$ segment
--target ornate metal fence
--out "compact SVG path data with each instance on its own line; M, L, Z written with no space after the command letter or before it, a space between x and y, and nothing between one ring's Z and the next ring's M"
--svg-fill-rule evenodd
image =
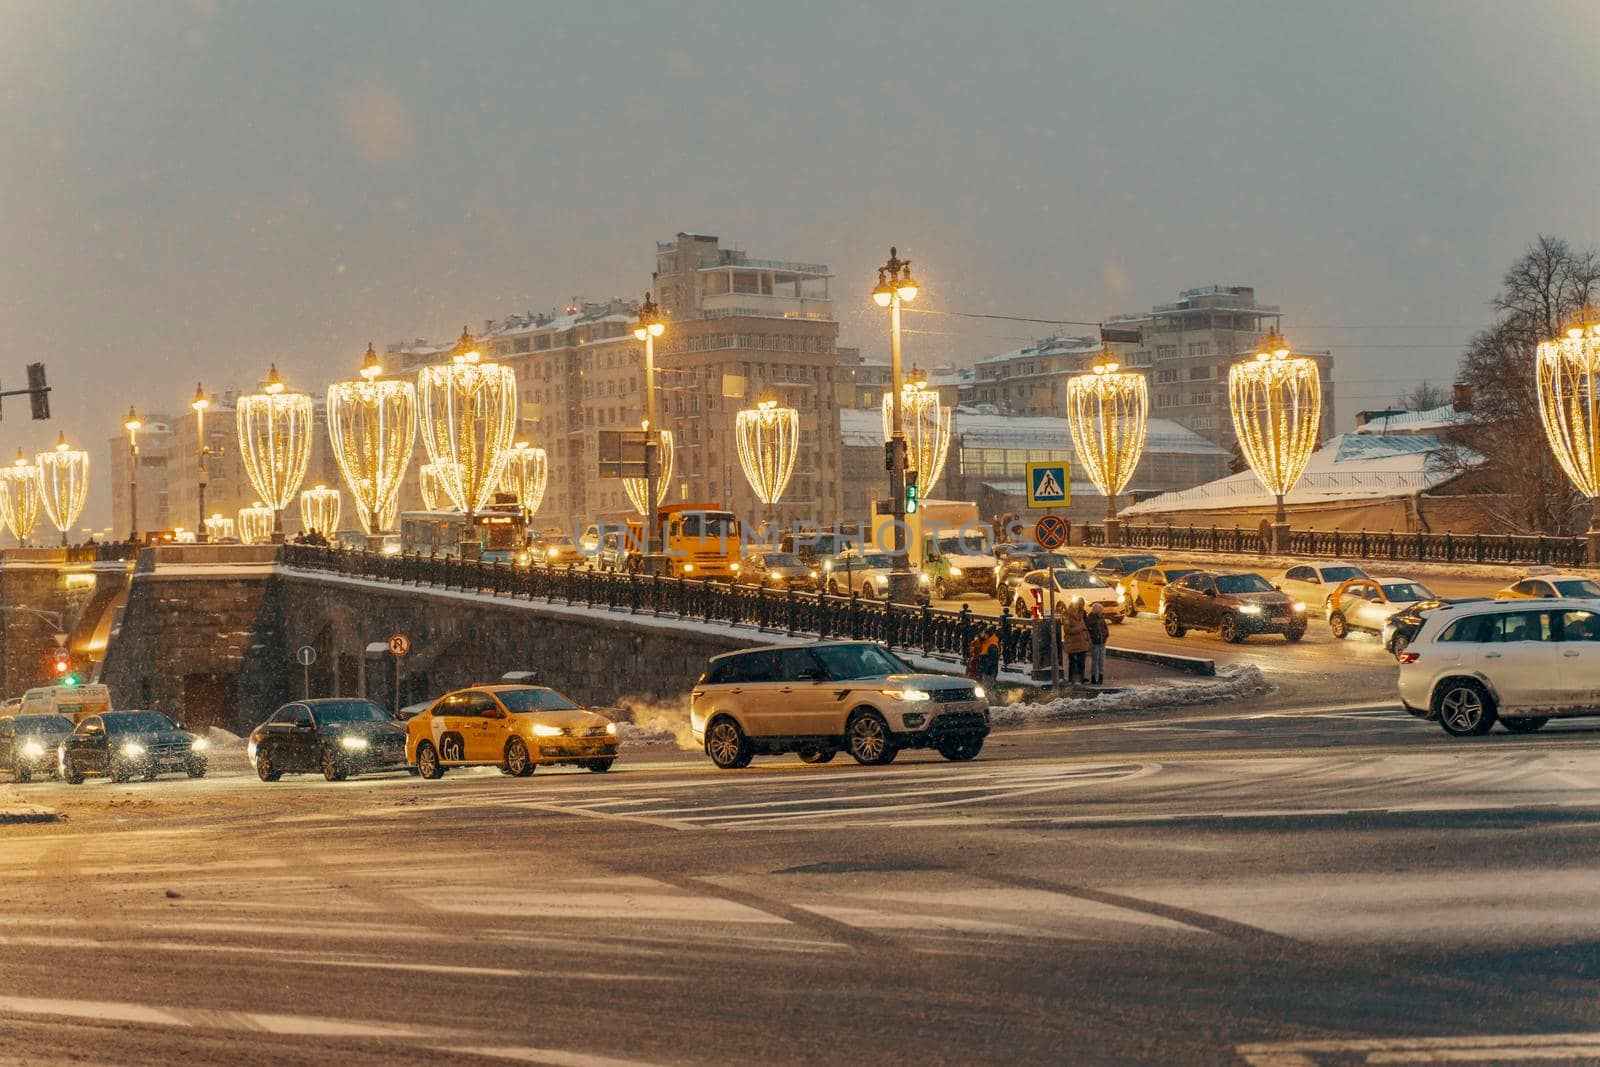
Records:
M1290 530L1287 556L1371 560L1550 565L1572 567L1588 565L1586 538L1524 535L1453 534ZM1122 547L1194 552L1265 553L1266 546L1259 531L1237 527L1228 528L1167 525L1122 525ZM1083 529L1083 544L1092 547L1106 546L1105 526L1087 524Z

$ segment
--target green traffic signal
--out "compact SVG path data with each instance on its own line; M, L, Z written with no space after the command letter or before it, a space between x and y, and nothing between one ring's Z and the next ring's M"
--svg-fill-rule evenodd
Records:
M919 507L919 487L914 483L906 486L905 507L905 513L910 514L917 512Z

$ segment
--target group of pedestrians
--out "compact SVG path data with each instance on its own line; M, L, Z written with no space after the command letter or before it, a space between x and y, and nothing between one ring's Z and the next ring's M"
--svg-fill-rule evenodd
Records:
M1064 652L1067 663L1067 680L1069 684L1103 685L1106 647L1109 639L1109 622L1098 602L1086 608L1080 601L1072 600L1054 618L1058 647ZM1001 661L1000 639L997 629L991 626L979 631L968 645L966 675L978 681L992 697L997 695L996 685Z

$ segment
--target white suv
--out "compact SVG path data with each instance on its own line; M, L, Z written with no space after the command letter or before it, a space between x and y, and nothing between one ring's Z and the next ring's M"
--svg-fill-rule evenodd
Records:
M934 747L949 761L966 761L979 755L989 728L988 700L982 688L963 678L919 673L879 644L855 641L760 647L715 656L692 692L691 723L694 739L718 767L729 769L747 766L753 756L797 751L805 763L826 763L842 748L861 764L888 764L904 748Z
M1600 607L1591 599L1554 598L1537 601L1492 602L1436 610L1427 616L1416 638L1400 654L1399 693L1402 703L1418 717L1438 720L1445 731L1457 737L1488 733L1497 719L1513 732L1533 732L1552 718L1600 715Z

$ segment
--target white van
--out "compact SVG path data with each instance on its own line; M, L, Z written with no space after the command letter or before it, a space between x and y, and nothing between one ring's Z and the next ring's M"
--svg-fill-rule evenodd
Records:
M19 715L64 715L76 722L84 717L109 711L112 707L109 687L104 684L93 683L89 684L47 686L28 689L23 696Z

